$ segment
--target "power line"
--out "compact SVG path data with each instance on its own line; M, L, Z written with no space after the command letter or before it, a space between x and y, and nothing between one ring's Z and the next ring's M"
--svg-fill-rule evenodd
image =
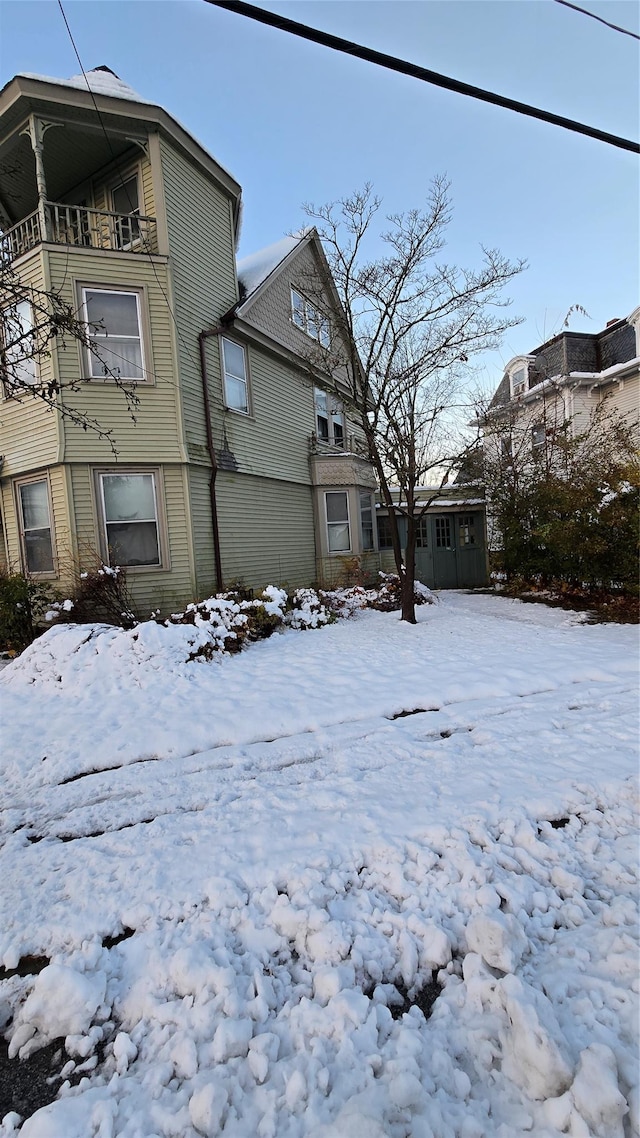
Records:
M122 171L115 153L102 116L74 40L61 0L57 0L69 37L88 90L103 133L117 171L121 186L125 191L128 203L132 208L133 215L133 204L123 177ZM176 330L177 335L182 345L196 367L198 366L197 361L190 348L183 336L165 290L160 280L148 241L140 232L142 246L152 268L156 282L161 293Z
M566 0L554 0L559 3L577 12L581 13L594 19L613 30L629 36L640 41L640 35L630 30L611 23L603 18L592 12Z
M363 46L244 2L244 0L204 0L210 4L244 16L307 40L385 68L493 105L499 106L595 139L631 152L640 153L640 144L576 121L471 85L384 53Z

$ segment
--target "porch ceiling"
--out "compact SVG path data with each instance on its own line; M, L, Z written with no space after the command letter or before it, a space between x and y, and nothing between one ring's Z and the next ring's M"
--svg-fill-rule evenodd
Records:
M120 134L107 132L107 138L101 127L54 122L44 134L43 157L48 199L52 201L64 201L74 190L109 164L132 149L132 140ZM12 224L34 212L38 204L34 157L29 138L17 130L0 145L0 200ZM52 122L47 116L44 121Z

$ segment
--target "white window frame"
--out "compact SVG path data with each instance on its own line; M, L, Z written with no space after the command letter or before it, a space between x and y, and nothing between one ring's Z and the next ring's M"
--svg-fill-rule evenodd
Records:
M3 379L6 396L20 394L25 389L36 385L38 381L38 366L34 354L20 361L21 345L31 338L31 351L35 351L35 342L33 314L33 306L27 298L4 309L2 313L2 347ZM7 342L8 338L17 331L19 335L26 334L24 340ZM15 369L18 387L13 383L9 375L10 365ZM8 328L9 321L13 325L13 329Z
M352 552L352 545L349 494L348 490L336 488L324 492L324 502L327 548L329 556L342 556ZM346 520L348 539L348 547L343 549L335 550L331 548L330 534L332 527L340 526L344 526L345 521L329 521L328 514L328 496L331 494L338 495L343 495L346 502Z
M138 166L129 172L124 174L109 185L109 203L112 213L118 213L119 218L138 218L142 215L141 204L142 200L140 172ZM134 225L130 224L130 234L131 240L124 240L124 228L121 221L116 218L110 218L113 225L113 234L114 248L125 251L129 250L141 244L142 238L139 221L137 227L137 233L134 235ZM133 210L122 213L115 208L114 195L117 191L126 187L128 182L136 182L136 195L138 204Z
M534 357L526 357L523 356L512 359L507 367L507 372L509 376L510 394L510 399L520 399L529 391L530 367L534 361ZM514 378L522 372L523 376L516 382Z
M538 453L545 447L547 434L547 430L545 424L541 422L533 424L531 431L531 448L533 453Z
M362 552L376 552L376 532L375 507L373 495L370 491L358 490L358 496L361 548ZM363 519L363 511L365 512L368 510L371 516L371 546L365 546ZM368 505L364 502L368 498Z
M316 436L319 442L332 446L343 449L345 444L345 418L343 405L326 389L316 386L314 390L314 403L316 426ZM327 420L327 438L322 434L319 428L319 418ZM340 436L336 438L336 424L340 427Z
M331 347L331 327L329 317L316 305L309 300L297 289L291 286L291 322L301 331L327 349Z
M250 391L248 361L248 355L245 345L230 337L220 336L220 345L224 399L225 408L237 414L249 416L251 412ZM242 351L244 367L244 375L239 377L228 369L225 351L225 343L231 344ZM229 394L227 386L227 373L234 381L244 384L246 406L242 408L235 406L229 402Z
M108 346L109 336L93 330L89 321L87 305L87 294L92 293L114 294L134 297L136 302L136 310L138 326L138 337L126 336L118 337L122 339L137 340L140 346L141 370L143 376L113 375L96 375L92 373L91 351L88 347L83 347L83 363L87 378L92 382L121 382L129 384L139 384L152 382L152 375L147 369L146 331L143 315L142 299L144 290L140 287L127 288L116 285L82 283L78 286L80 293L82 317L87 327L88 335L96 344L99 351L101 340Z
M30 576L38 579L53 578L58 577L53 507L49 475L45 472L14 480L14 488L19 529L21 557L24 572ZM31 569L28 563L28 556L26 540L27 531L25 525L21 489L25 486L44 482L46 488L52 565L52 569L39 571Z
M128 574L134 573L166 571L170 569L168 534L167 530L163 488L162 467L96 467L93 472L99 534L100 552L105 564L115 569L119 562L112 563L109 547L108 528L105 503L103 477L108 476L124 476L139 475L152 477L153 494L155 515L155 519L145 519L145 523L151 520L155 521L159 560L158 564L132 565L123 566Z

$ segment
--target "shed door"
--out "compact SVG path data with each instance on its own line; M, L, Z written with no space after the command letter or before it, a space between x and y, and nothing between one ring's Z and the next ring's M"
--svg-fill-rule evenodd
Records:
M432 520L433 524L432 532L433 536L433 564L434 584L435 588L456 588L458 584L456 553L455 515L435 515Z
M487 581L483 515L478 513L458 515L455 521L458 530L457 539L458 588L471 588L485 585Z

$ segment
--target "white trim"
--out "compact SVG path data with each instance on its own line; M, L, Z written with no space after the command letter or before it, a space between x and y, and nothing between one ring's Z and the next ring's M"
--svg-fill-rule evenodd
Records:
M324 501L325 527L327 550L328 556L341 556L353 552L352 532L350 515L349 498L350 497L348 489L337 488L333 488L324 491L323 495ZM328 517L328 505L327 500L329 494L344 494L346 502L347 517L346 522L348 531L349 545L347 549L334 550L330 549L329 532L329 526L345 525L345 522L329 522Z
M116 338L132 341L138 340L140 351L142 376L112 375L94 375L92 371L91 357L93 353L90 348L86 347L83 352L87 373L87 378L91 381L102 381L114 380L130 383L138 383L149 382L147 378L146 355L144 339L143 315L141 303L142 287L125 288L118 286L80 284L83 319L87 326L89 338L96 342L98 349L102 342L111 351L108 347L109 336L98 332L92 332L87 310L87 293L110 294L135 297L138 329L138 337L123 335Z
M251 409L249 385L248 358L245 345L230 337L221 334L220 338L224 403L225 409L247 416L251 415ZM225 343L229 343L241 350L243 357L243 364L244 376L238 376L228 369L225 350ZM227 386L227 375L236 382L244 384L246 406L242 408L233 405L229 400Z

